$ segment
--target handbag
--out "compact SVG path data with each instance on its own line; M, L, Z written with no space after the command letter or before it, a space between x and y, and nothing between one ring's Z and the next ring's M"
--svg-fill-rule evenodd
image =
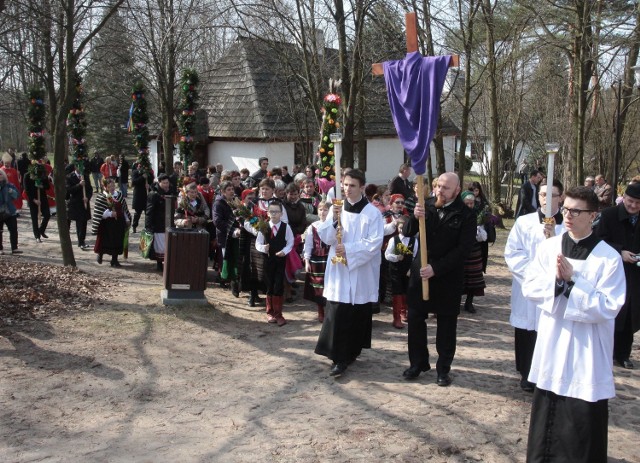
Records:
M11 216L8 206L6 204L2 204L1 206L0 204L0 222L4 222L10 218Z
M0 222L4 222L10 218L11 216L11 212L10 214L8 203L10 200L8 196L8 192L5 188L3 194L2 192L3 200L3 204L0 205Z
M140 242L139 246L140 252L142 257L146 259L150 257L150 253L153 248L153 234L145 229L143 229L140 234Z

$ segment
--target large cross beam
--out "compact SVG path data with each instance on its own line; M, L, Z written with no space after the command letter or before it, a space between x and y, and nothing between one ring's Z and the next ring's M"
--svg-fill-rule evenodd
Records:
M407 54L418 51L417 21L415 12L405 14ZM426 236L426 227L425 218L419 219L419 249L422 266L426 266L428 262L428 258ZM416 175L416 181L418 200L419 205L424 209L424 187L422 175ZM384 75L383 63L374 63L372 66L372 74L378 76ZM423 300L429 300L429 281L422 279ZM459 55L452 55L449 63L449 67L459 67Z
M418 51L417 19L415 12L405 13L406 35L406 43L407 53ZM382 63L374 63L372 66L372 75L380 76L384 74ZM451 55L451 59L449 67L459 67L459 55Z

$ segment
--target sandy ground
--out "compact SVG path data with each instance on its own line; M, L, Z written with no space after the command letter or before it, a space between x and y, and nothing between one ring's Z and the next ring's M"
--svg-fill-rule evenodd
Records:
M18 323L0 328L0 460L4 462L356 462L360 461L449 462L524 462L531 396L520 390L512 352L512 328L508 325L510 277L501 255L507 231L499 231L499 242L491 248L487 295L477 300L478 313L460 315L457 353L452 372L454 383L448 388L437 387L433 370L411 383L400 376L407 364L406 330L392 329L390 309L386 306L374 320L373 343L339 380L329 376L330 361L313 353L320 327L312 306L299 298L284 308L289 324L281 328L266 323L262 308L248 308L246 294L238 298L209 282L206 307L171 308L160 304L162 280L153 263L141 259L136 251L138 236L133 234L131 255L121 270L95 264L93 252L76 251L79 269L109 281L108 301L41 321ZM640 427L640 372L615 368L617 398L610 401L609 451L610 462L637 462ZM33 240L24 210L19 222L22 257L0 256L0 266L10 258L60 265L56 220L50 224L47 243L39 244ZM639 345L636 341L633 357L640 363ZM430 348L435 351L430 323Z

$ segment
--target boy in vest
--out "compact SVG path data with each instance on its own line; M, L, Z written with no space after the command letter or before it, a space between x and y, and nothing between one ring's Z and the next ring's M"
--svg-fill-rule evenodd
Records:
M269 231L259 233L256 238L256 249L260 252L266 254L264 274L267 298L266 303L267 319L268 323L277 323L279 327L285 325L286 321L282 314L286 256L292 250L294 243L294 235L287 223L281 221L283 209L282 204L274 201L268 207L269 223L268 221Z
M407 306L406 297L407 288L409 279L408 274L412 262L418 251L418 242L415 236L409 237L403 236L402 231L407 220L403 215L397 218L397 228L400 232L390 240L385 251L385 259L390 262L390 275L392 287L392 291L393 327L401 330L404 326L402 320L406 321Z

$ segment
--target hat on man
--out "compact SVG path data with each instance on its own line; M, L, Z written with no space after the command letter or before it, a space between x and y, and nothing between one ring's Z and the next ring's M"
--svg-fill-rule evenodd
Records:
M634 182L628 185L625 192L626 195L636 199L640 199L640 183Z

